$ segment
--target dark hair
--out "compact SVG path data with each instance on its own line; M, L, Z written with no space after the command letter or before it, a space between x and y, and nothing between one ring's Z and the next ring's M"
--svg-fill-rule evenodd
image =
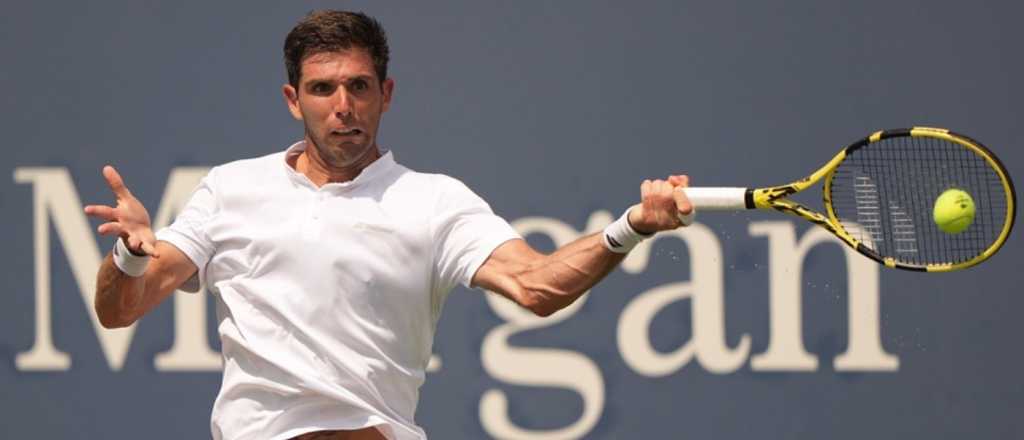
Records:
M301 78L301 66L304 59L318 53L346 50L356 47L366 49L373 61L378 80L383 82L387 77L387 66L389 59L389 49L385 32L379 22L363 13L331 10L311 11L288 33L284 45L284 59L289 83L297 89Z

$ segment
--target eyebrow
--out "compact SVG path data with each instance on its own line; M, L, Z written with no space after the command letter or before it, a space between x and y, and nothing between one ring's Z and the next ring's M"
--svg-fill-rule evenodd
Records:
M373 76L361 74L344 78L340 82L345 83L346 83L358 80L362 80L370 82L375 78ZM333 77L327 77L325 78L307 78L306 84L325 83L335 83L339 82Z

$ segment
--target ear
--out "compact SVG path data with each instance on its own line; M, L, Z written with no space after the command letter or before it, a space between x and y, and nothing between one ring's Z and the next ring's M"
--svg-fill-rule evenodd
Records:
M383 107L382 111L385 112L389 109L395 83L392 78L388 78L382 83L383 103Z
M303 120L302 112L298 102L298 92L291 84L286 84L281 88L290 113L297 120Z

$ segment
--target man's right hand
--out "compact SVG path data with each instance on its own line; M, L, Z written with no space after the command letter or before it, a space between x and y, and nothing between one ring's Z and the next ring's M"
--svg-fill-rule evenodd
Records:
M673 175L664 180L645 180L641 186L641 203L630 209L628 216L628 220L631 226L638 232L645 235L686 226L680 216L685 216L693 213L693 206L682 189L689 186L689 178L685 175Z
M86 214L107 221L98 227L98 232L102 235L117 235L124 241L129 250L139 255L148 255L159 259L159 254L156 248L156 239L151 227L150 218L146 209L128 190L119 174L113 167L108 165L104 167L102 173L116 198L116 206L96 205L89 205L84 208Z

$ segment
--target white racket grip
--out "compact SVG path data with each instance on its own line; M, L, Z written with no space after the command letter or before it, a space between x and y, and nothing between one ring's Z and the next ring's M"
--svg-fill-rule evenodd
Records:
M738 187L687 187L683 189L687 197L696 210L726 211L741 210L746 210L745 194L748 188Z

